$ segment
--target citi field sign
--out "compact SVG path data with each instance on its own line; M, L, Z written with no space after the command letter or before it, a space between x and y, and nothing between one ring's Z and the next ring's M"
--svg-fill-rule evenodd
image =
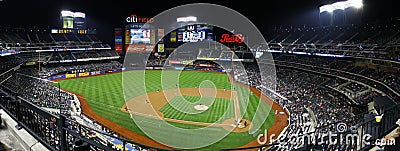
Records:
M135 14L133 14L131 15L126 18L126 22L129 23L142 23L153 22L153 18L143 17L139 17Z

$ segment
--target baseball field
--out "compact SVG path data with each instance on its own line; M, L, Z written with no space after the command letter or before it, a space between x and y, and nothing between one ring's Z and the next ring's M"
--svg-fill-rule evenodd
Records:
M152 146L160 147L177 148L158 143L153 140L160 140L166 143L174 143L178 141L187 144L195 143L196 139L189 138L192 136L197 136L201 135L209 137L220 132L230 132L215 143L196 149L200 150L213 150L257 145L257 136L267 130L278 135L286 125L287 115L274 114L283 110L279 105L266 98L260 99L261 94L253 88L240 84L230 82L228 74L223 73L192 71L173 71L148 70L144 71L133 71L97 76L60 80L61 89L77 94L81 102L83 112L90 117L102 123L120 134L137 142ZM236 119L242 119L241 123L246 122L245 126L241 128L235 127ZM207 127L210 136L205 135L204 131L195 131ZM192 131L190 136L181 129ZM172 129L164 124L176 127L179 129ZM255 125L258 131L254 133Z

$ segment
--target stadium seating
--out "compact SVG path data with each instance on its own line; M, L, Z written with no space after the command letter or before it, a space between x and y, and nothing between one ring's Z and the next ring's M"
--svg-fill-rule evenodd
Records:
M393 21L383 24L375 24L353 25L340 26L318 27L277 27L269 31L267 35L266 40L270 49L277 50L295 52L320 53L325 53L357 57L375 58L398 61L400 57L400 52L396 48L400 43L400 35L399 22Z
M276 54L275 60L281 63L293 66L294 65L300 68L307 68L311 70L319 70L329 74L338 75L337 71L340 71L339 74L355 79L354 77L356 76L359 78L365 77L363 82L372 85L377 85L376 82L380 82L384 83L395 91L399 92L400 88L398 76L394 76L399 72L395 70L388 71L373 69L366 67L357 66L355 61L350 59L346 59L323 57L311 57L300 55L290 55L282 54L284 55ZM397 98L391 92L387 91L385 92L395 98ZM351 73L354 75L349 75L344 73ZM374 80L368 80L367 78L372 79ZM360 78L356 80L361 80Z
M383 95L376 92L369 92L362 95L351 97L344 94L333 89L344 85L356 91L365 91L367 88L363 86L356 86L357 84L340 78L326 77L320 75L308 73L300 70L295 70L288 68L278 66L276 71L277 79L277 87L276 92L288 99L287 100L271 95L274 99L286 108L291 114L289 127L283 136L281 144L270 148L270 150L285 150L290 147L289 140L290 136L298 135L299 136L317 132L315 127L319 130L326 130L323 132L334 131L335 126L329 126L330 124L340 122L338 121L345 122L350 125L360 122L363 113L367 112L366 108L364 108L357 110L351 107L357 104L364 104L372 101L372 98L379 95ZM246 69L248 78L245 76L235 76L238 82L248 81L244 84L255 86L268 85L260 80L260 76L257 72L263 69L254 69L255 65L248 65L244 68ZM325 146L325 148L336 149L347 149L352 146ZM266 94L271 94L268 89L260 89ZM300 148L305 146L299 145L294 145L292 149Z
M400 33L398 24L392 22L385 25L378 25L374 24L324 27L275 28L267 33L268 48L282 52L272 54L276 65L276 83L271 76L261 79L263 72L272 72L259 69L255 62L243 62L244 68L238 66L232 67L235 80L258 89L268 95L291 113L289 120L290 124L281 139L282 143L271 148L268 150L284 150L301 148L306 146L299 144L290 144L290 136L309 134L324 134L335 129L334 123L342 122L348 125L354 125L363 121L364 114L368 112L368 103L373 102L374 98L381 96L388 96L399 103L400 83L399 72L400 64L394 63L389 66L396 71L391 71L371 68L360 63L362 59L356 59L352 57L370 58L396 61L400 58L400 54L396 47L400 44ZM9 78L4 75L0 76L0 85L14 91L27 100L41 107L62 109L64 114L68 116L67 122L69 129L102 143L111 146L106 139L94 135L93 129L112 135L118 135L90 119L79 123L76 118L71 116L74 96L66 92L60 92L57 87L40 78L46 78L60 74L97 71L107 71L122 68L122 64L114 59L106 59L99 61L78 62L90 58L103 58L119 56L114 50L101 50L57 51L45 52L37 53L32 51L36 50L94 48L112 48L107 44L103 43L91 34L82 35L74 34L51 34L41 29L37 30L5 28L0 31L0 48L4 50L11 46L24 52L8 56L2 56L0 60L0 71L4 72L19 65L23 65L17 71L17 78ZM153 51L148 58L137 58L143 60L147 66L164 66L167 59L176 59L171 56L156 56ZM209 58L216 57L231 59L233 53L209 50L198 51L197 57ZM320 53L350 56L350 58L320 57L309 55L296 55L292 52ZM351 150L354 146L342 144L340 145L321 145L327 150ZM241 59L253 59L252 53L238 49L234 54ZM196 59L191 52L179 52L179 61L194 60ZM386 61L368 60L370 64L381 65L387 65ZM207 64L211 61L198 60L194 62L195 67L200 64ZM36 66L27 64L38 61L43 63L40 70ZM268 87L275 84L276 86L275 92L284 97L276 96ZM224 63L216 61L211 68L223 69L217 63ZM142 147L131 145L138 150ZM69 142L77 141L69 137ZM81 124L87 126L82 128ZM257 62L262 64L267 62ZM245 72L240 72L245 68Z

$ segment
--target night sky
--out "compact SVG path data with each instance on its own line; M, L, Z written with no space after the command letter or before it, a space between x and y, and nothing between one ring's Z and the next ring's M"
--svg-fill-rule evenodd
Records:
M301 25L312 26L316 26L319 24L318 17L318 7L324 4L335 2L335 0L265 0L263 5L260 1L250 0L244 0L237 2L230 0L221 0L217 1L205 0L168 0L161 2L157 1L129 0L0 0L0 26L23 27L32 27L34 26L51 28L60 26L60 11L63 10L77 11L86 13L88 27L96 28L98 37L103 41L112 44L114 36L113 34L114 28L120 27L124 27L126 17L133 13L143 17L152 17L168 9L185 4L196 3L211 3L225 6L235 10L247 17L263 32L270 28L279 25L290 25L297 26ZM379 20L392 20L400 18L400 12L395 0L364 0L364 5L362 15L362 22L373 22Z

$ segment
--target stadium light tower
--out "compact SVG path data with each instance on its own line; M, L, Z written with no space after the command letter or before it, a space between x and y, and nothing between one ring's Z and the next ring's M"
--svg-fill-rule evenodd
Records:
M342 9L342 10L353 7L359 9L363 7L363 1L361 0L346 0L348 1L337 2L332 4L324 5L319 8L320 12L321 13L325 12L329 12L331 13L335 10Z
M345 11L348 8L352 8L361 9L363 6L363 1L361 0L346 0L348 1L343 1L330 4L324 5L320 7L319 8L319 21L321 16L320 15L321 13L328 12L330 14L331 22L330 24L332 25L332 21L335 9L336 10L341 10ZM346 13L344 11L344 17L346 17Z

